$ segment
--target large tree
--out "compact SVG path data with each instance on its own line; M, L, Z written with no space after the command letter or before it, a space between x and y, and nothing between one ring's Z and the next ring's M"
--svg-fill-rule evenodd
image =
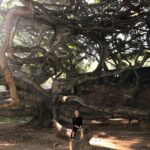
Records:
M90 80L94 80L113 75L119 75L126 70L134 70L137 78L137 84L134 92L136 92L138 87L138 73L135 69L145 66L149 66L148 62L150 54L150 24L149 13L150 2L145 0L133 0L129 1L125 0L107 0L95 1L95 3L89 3L84 0L53 1L42 1L23 0L23 6L14 7L7 12L2 10L2 16L7 16L5 20L6 24L5 29L5 35L3 45L0 52L0 66L10 90L10 95L13 100L11 103L0 106L2 108L10 108L29 100L34 101L38 110L32 121L32 122L39 126L48 126L49 124L55 116L55 109L53 109L53 104L57 96L57 91L53 92L51 89L47 91L42 88L41 84L46 82L50 78L54 81L61 76L69 79L72 86L83 83ZM89 73L86 68L93 62L96 62L98 66Z

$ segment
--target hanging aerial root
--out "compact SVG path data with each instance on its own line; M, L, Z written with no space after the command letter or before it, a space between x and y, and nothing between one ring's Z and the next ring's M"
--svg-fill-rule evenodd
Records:
M0 68L2 69L2 74L3 72L6 83L8 86L10 94L10 96L13 101L14 102L12 102L8 104L1 105L0 108L4 108L9 109L19 105L20 104L20 100L17 94L16 86L12 75L11 71L7 65L4 65L4 68Z

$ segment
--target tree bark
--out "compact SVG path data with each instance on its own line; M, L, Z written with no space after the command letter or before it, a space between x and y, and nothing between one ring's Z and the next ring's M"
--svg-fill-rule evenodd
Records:
M37 101L37 114L34 115L32 120L30 121L28 125L35 127L42 128L48 128L53 126L53 119L52 108L52 104L50 99L40 96L39 97Z
M15 83L13 78L12 73L7 63L7 59L5 55L5 51L2 47L0 50L0 68L3 74L7 85L8 85L11 98L13 99L13 102L9 104L7 104L0 106L0 108L4 108L8 109L13 107L19 105L20 101L19 97L18 97L16 88Z

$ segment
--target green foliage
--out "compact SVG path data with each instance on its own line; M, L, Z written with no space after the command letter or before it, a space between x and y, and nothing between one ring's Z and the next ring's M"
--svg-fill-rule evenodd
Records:
M100 3L100 0L95 0L95 3Z
M55 75L60 73L60 72L64 75L76 75L76 74L88 72L95 69L98 63L101 64L104 58L104 62L109 68L113 68L117 69L131 67L139 64L144 57L144 52L146 48L149 53L148 44L147 32L149 32L148 25L145 19L148 17L146 13L138 16L139 20L136 18L138 14L142 13L142 9L147 5L142 6L141 9L134 11L130 7L131 11L127 10L122 1L112 0L108 1L92 0L87 2L93 4L89 6L82 1L78 2L82 4L74 10L74 6L69 8L73 10L64 11L59 5L55 11L54 6L50 9L51 6L45 8L53 25L46 23L38 18L22 19L19 23L13 39L13 45L16 46L20 45L23 47L31 47L31 50L27 54L23 52L15 55L22 59L22 67L26 67L30 70L36 70L41 73L43 68L47 72L46 76L52 73L49 71L54 70ZM18 1L14 1L6 0L3 4L3 8L9 8L17 4ZM32 47L37 46L44 48L45 51L39 51L32 48ZM38 58L40 58L43 57L43 62L39 62ZM28 62L27 59L33 59L32 62ZM40 12L41 9L37 7L36 10ZM104 55L107 50L108 55L105 57ZM50 1L53 3L57 3L59 1ZM56 30L56 38L54 32L54 27ZM74 17L67 18L68 15L72 16ZM23 64L23 62L26 58L26 63ZM64 37L60 35L68 35ZM60 37L60 41L56 41L59 39ZM62 5L63 0L61 2ZM140 57L137 59L135 58Z

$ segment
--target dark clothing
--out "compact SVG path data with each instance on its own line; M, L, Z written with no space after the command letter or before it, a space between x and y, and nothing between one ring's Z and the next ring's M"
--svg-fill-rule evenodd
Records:
M74 126L73 126L72 130L75 134L79 128L78 128Z
M73 125L74 127L75 125L80 127L81 125L82 127L82 117L78 116L80 117L73 117L72 121Z
M82 126L82 117L80 116L79 117L74 117L72 118L72 124L73 124L73 127L72 130L75 134L75 136L78 129ZM71 137L72 137L72 134L71 134ZM78 126L78 127L75 126ZM79 128L78 127L79 127Z

